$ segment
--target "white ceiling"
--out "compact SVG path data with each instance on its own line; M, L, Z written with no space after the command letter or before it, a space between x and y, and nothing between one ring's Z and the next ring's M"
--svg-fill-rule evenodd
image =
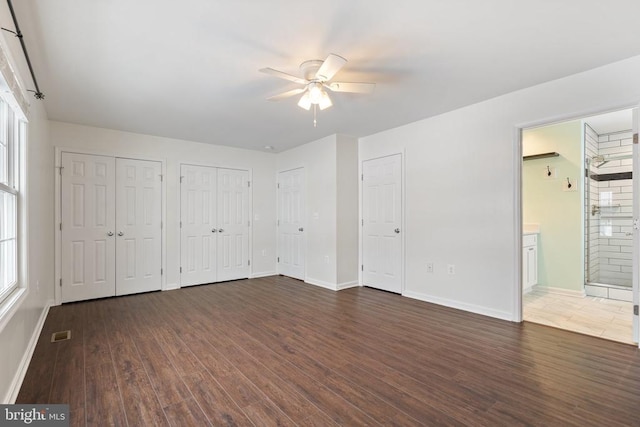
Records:
M61 121L258 150L269 144L279 151L335 133L364 136L523 88L640 54L640 0L539 0L526 2L509 0L349 0L301 1L287 0L253 1L171 0L18 0L14 4L39 83L47 98L43 101L50 119ZM272 67L295 75L304 59L323 59L331 52L350 60L335 79L342 81L369 81L378 83L373 95L331 94L335 106L319 113L317 129L312 126L312 113L297 107L297 98L268 103L265 98L297 86L258 72L261 67ZM2 16L2 27L14 28L8 16Z

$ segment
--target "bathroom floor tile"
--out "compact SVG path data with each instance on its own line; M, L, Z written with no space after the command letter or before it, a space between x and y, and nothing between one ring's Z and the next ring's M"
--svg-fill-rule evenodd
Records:
M523 296L523 317L525 321L542 324L594 336L625 343L633 344L632 335L632 303L590 296L580 297L553 294L535 289Z

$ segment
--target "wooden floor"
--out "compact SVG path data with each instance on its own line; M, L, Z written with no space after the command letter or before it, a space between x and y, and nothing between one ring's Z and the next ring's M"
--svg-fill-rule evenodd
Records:
M636 347L529 323L516 324L450 309L367 288L353 288L336 293L282 277L270 277L52 307L16 403L69 403L72 425L176 425L189 426L272 425L346 426L378 425L597 426L640 425L640 355ZM72 340L50 344L51 333L70 328Z

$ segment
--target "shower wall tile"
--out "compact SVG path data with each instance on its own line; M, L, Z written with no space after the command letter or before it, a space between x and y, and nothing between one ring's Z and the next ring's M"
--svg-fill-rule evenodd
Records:
M610 161L598 168L592 166L588 173L600 175L594 179L590 179L589 185L591 204L600 205L600 214L589 218L592 225L587 229L589 240L589 272L588 281L623 286L631 286L632 244L632 236L627 234L632 232L632 218L614 218L618 216L629 216L633 213L632 202L632 179L612 179L615 175L604 176L602 175L627 173L632 171L632 159ZM586 125L585 140L585 150L587 157L591 158L595 155L616 156L632 154L632 132L626 131L598 135ZM585 215L591 215L590 210L586 210Z

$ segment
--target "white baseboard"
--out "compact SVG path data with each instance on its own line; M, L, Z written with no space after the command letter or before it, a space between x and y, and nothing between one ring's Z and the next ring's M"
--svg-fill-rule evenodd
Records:
M587 295L584 290L571 290L562 288L534 285L532 288L533 291L540 292L544 292L550 294L555 294L568 296L579 297L581 298Z
M404 291L402 295L411 298L444 306L470 312L509 321L513 321L513 317L512 313L493 309L481 306L465 303L458 301L443 298L435 297L428 295L411 291Z
M268 272L264 272L252 273L250 276L250 278L256 278L267 277L276 275L278 274L274 271L270 271Z
M38 341L40 335L44 325L50 307L54 305L54 300L49 300L43 309L30 339L26 350L23 356L5 399L5 403L14 404L20 390Z
M327 289L329 289L334 291L338 290L336 284L334 284L311 278L306 277L308 278L305 278L304 282L307 283Z
M353 281L341 283L337 285L336 286L336 290L342 290L359 286L359 282L356 280L357 281Z

